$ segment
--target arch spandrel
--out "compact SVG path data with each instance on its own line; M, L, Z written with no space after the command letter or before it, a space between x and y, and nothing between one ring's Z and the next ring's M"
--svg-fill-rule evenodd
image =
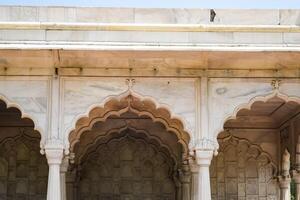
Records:
M266 102L270 99L276 97L280 98L286 102L291 102L291 101L300 103L300 97L294 96L290 96L287 94L282 92L280 88L275 88L271 85L272 79L267 80L263 79L265 80L257 81L249 80L249 82L239 82L240 80L224 83L220 85L218 81L210 87L210 93L212 94L210 98L210 113L215 113L212 115L210 115L210 132L212 135L215 142L217 143L217 135L224 131L224 125L228 120L232 120L236 119L238 112L245 109L250 110L252 105L256 102Z
M41 138L40 139L40 145L41 149L44 149L45 140L46 140L44 129L38 124L40 124L38 120L34 117L26 112L20 104L13 102L7 99L7 98L0 94L0 101L4 102L4 105L5 103L7 109L12 108L16 108L20 113L20 119L26 119L31 121L33 125L33 130L37 132Z
M95 106L91 109L88 114L78 119L74 127L75 127L70 133L68 140L70 143L70 149L74 148L74 145L79 141L81 134L92 129L93 125L97 122L106 121L108 117L115 116L120 116L125 113L130 112L134 113L139 117L146 117L150 118L154 122L158 122L164 125L167 130L175 134L178 138L178 142L182 145L184 153L188 155L188 146L190 139L190 134L186 131L185 126L182 121L179 117L173 115L168 108L164 106L160 106L156 101L148 97L143 97L137 94L131 90L130 90L118 96L114 96L109 98L99 106Z

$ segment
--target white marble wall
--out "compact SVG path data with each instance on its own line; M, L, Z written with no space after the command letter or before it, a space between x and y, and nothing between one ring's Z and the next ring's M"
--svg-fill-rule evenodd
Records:
M30 22L35 21L73 22L87 22L110 23L169 23L202 24L210 23L210 9L154 9L132 8L97 8L53 7L42 7L20 6L0 6L0 21L26 21ZM260 25L281 25L300 24L300 11L295 9L287 9L283 10L273 9L274 10L240 9L215 9L216 16L214 22L217 24L243 24L247 25L251 24Z
M76 122L80 117L87 116L90 110L95 107L101 107L109 97L121 95L129 88L126 84L126 78L62 78L62 109L61 113L62 117L61 131L65 136L65 142L68 143L67 138L69 133L75 126ZM144 97L149 97L155 100L160 106L167 107L175 117L179 117L182 121L186 129L193 137L195 130L195 115L196 117L195 108L195 79L162 78L135 78L135 83L133 87L133 91Z
M27 77L29 78L21 77L0 77L0 99L6 102L9 107L15 107L19 109L22 113L22 117L26 117L32 119L35 125L35 129L39 131L41 135L42 139L41 144L45 142L49 122L48 121L48 116L49 94L49 79L41 77Z
M211 137L216 140L218 134L223 130L223 126L227 119L234 117L237 112L240 108L248 108L254 100L260 98L269 96L275 93L271 84L272 79L262 79L254 78L244 79L238 78L234 79L214 78L209 80L209 132ZM282 80L280 85L279 94L300 100L300 80L294 80L288 79L286 80Z

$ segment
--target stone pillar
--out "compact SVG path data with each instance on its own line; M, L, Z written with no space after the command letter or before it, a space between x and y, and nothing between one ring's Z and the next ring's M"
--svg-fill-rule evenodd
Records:
M52 142L45 145L45 151L49 167L48 183L47 196L47 200L61 200L60 173L60 165L62 161L63 155L63 146L60 144L55 144L55 142Z
M66 174L68 170L69 162L69 157L67 156L66 155L63 159L62 163L60 167L60 173L61 189L61 200L67 200L66 193Z
M293 169L293 178L295 182L296 186L296 195L295 200L300 200L300 134L298 137L296 148L296 166L294 171Z
M177 191L176 196L176 200L182 200L182 185L180 181L177 177L173 177L175 183L176 189L176 193Z
M291 178L289 177L280 176L279 179L280 195L280 200L290 200L291 198L290 192L290 188Z
M295 181L296 187L296 193L295 200L300 200L300 174L298 170L294 170L293 173L293 180Z
M196 150L195 155L196 153L195 157L198 165L199 165L198 178L198 189L197 193L198 197L198 200L211 200L210 176L209 169L210 164L213 156L213 151L211 150Z
M278 177L280 190L280 200L289 200L291 199L290 188L291 181L290 172L290 155L287 149L286 148L282 156L281 165L281 175Z
M198 178L199 166L192 160L190 160L190 164L191 178L191 200L198 200Z
M182 200L191 200L191 194L190 196L191 192L190 188L191 180L191 174L190 169L188 165L189 164L183 164L182 169L180 173L180 178L182 185Z

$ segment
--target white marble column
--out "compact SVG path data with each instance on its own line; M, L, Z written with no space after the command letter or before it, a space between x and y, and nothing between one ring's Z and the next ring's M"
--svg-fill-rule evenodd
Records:
M280 200L289 200L291 199L290 188L291 178L289 177L280 176L279 179L280 195Z
M53 142L46 144L45 151L49 167L48 184L47 196L47 200L61 200L61 194L60 169L60 165L62 161L63 155L63 147L61 144L57 144Z
M210 164L213 156L213 151L211 150L196 150L196 154L195 156L198 166L199 164L198 179L198 189L197 193L198 199L196 200L211 200L210 176L209 169Z

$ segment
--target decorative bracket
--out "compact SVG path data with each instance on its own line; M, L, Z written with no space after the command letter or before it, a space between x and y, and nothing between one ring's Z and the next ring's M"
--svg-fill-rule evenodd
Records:
M136 82L135 79L126 79L126 84L128 87L128 91L132 91L132 89Z
M280 84L281 84L281 80L277 79L271 81L271 85L274 91L275 90L279 90Z

